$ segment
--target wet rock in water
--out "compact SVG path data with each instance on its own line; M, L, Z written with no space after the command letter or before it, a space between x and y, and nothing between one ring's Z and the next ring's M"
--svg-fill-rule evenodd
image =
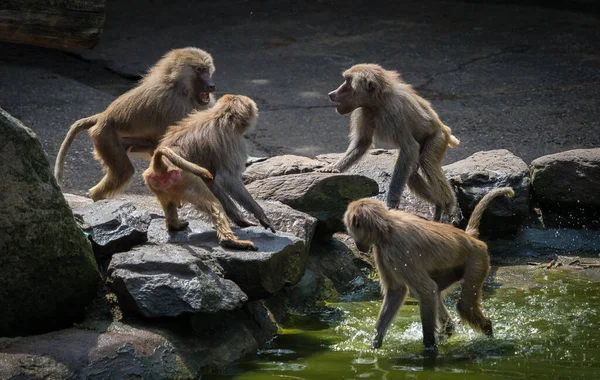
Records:
M275 156L258 163L253 163L247 168L243 174L244 183L248 184L260 179L277 176L310 172L314 171L317 168L323 167L324 163L316 160L301 156L291 155L283 155L279 156Z
M131 202L118 200L102 200L75 210L73 214L82 218L84 222L90 226L92 231L89 237L91 241L95 255L99 258L104 258L116 253L126 251L137 245L142 244L147 241L147 232L151 219L150 214L146 212L137 210Z
M348 169L346 173L362 175L372 179L378 183L379 189L379 193L373 197L384 202L386 201L389 186L397 157L397 150L383 149L371 149L361 160ZM429 203L412 194L406 186L401 198L399 209L431 220L433 216L433 206ZM343 155L343 153L331 153L316 156L316 159L330 164L337 162Z
M324 275L332 281L336 289L341 293L355 289L365 284L369 281L367 276L363 270L371 267L359 254L358 250L353 249L352 239L347 235L343 233L337 233L332 236L313 241L307 262L307 268L315 273Z
M140 314L145 317L178 316L185 313L213 313L224 310L233 310L240 307L247 301L247 297L236 284L221 277L221 267L214 270L195 254L193 248L169 244L162 245L146 245L127 252L113 255L107 273L110 279L111 288L115 291L123 308Z
M275 230L289 233L303 240L306 248L309 249L317 223L317 219L303 212L294 209L280 202L274 201L270 201L258 200L257 202L263 209L270 220ZM242 210L243 214L250 220L258 224L258 221L245 210Z
M210 314L196 314L191 317L191 325L197 337L203 342L212 342L210 349L206 353L212 360L213 367L223 367L244 356L256 352L261 344L271 339L276 335L278 328L274 318L261 301L248 302L241 310L233 312ZM223 340L224 336L230 336Z
M314 307L318 301L335 301L339 299L340 295L333 283L331 279L320 273L316 273L308 269L307 269L299 283L290 288L286 293L287 297L287 303L290 308L300 311Z
M596 254L600 253L600 241L597 231L569 229L565 228L558 229L554 228L543 229L539 228L522 228L514 238L508 239L499 239L488 242L489 251L491 255L510 255L529 256L534 257L540 255Z
M155 321L150 325L140 320L134 324L112 323L104 330L71 328L47 334L9 340L0 338L0 378L5 379L37 378L52 379L78 378L127 379L131 378L150 379L197 379L207 372L220 369L248 354L255 352L259 345L272 337L273 326L266 326L266 319L251 307L224 313L208 314L212 318L202 318L200 314L193 317Z
M37 136L28 128L4 111L0 109L0 199L0 312L0 336L16 336L43 332L70 325L82 316L84 308L96 294L100 281L100 275L89 243L77 225L69 208L52 174L47 157Z
M186 218L190 224L186 230L175 232L167 232L163 218L157 217L151 221L148 233L149 242L157 244L171 243L180 245L195 252L194 254L204 260L216 260L223 269L224 277L233 281L247 294L250 300L262 299L278 292L284 285L297 283L303 275L307 252L302 240L288 233L278 231L275 235L261 227L253 227L241 229L233 228L234 233L241 239L254 241L258 251L242 251L226 249L218 245L216 233L211 224L199 218Z
M531 163L532 195L533 202L540 206L543 210L556 215L556 223L549 223L553 225L571 225L577 227L588 225L600 226L600 148L593 149L577 149L540 157ZM547 223L553 215L548 215L543 217Z
M257 199L273 200L281 202L295 209L313 216L318 220L317 229L326 232L344 231L342 218L348 204L353 200L378 195L378 187L375 181L364 176L348 174L311 173L302 174L288 175L267 178L250 183L247 187L248 191Z
M497 150L478 152L465 159L443 167L445 172L451 183L457 187L458 201L466 223L476 205L481 199L486 194L493 188L511 186L516 193L513 198L499 197L490 204L483 216L480 230L482 235L498 235L515 232L529 211L529 187L530 183L529 170L524 161L507 150Z

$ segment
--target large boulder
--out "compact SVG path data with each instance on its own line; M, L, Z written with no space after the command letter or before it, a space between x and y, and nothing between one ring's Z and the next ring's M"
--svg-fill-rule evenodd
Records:
M218 245L216 233L211 224L200 218L187 218L190 224L186 230L175 232L168 232L165 227L165 223L163 217L156 217L151 223L148 232L149 243L160 244L170 243L180 245L204 261L216 260L223 269L224 278L234 281L251 300L261 299L277 293L287 284L294 284L298 282L304 273L307 251L302 240L288 233L278 231L275 235L261 227L253 227L242 229L233 228L234 233L241 239L253 241L259 251L242 251L226 249Z
M354 200L378 194L378 184L373 180L362 175L317 173L304 173L272 177L255 181L247 185L247 189L255 198L260 199L279 201L295 209L313 216L318 219L317 230L334 232L344 230L342 218L348 204Z
M323 167L324 163L307 157L292 155L283 155L271 157L266 160L249 165L243 174L243 179L246 184L262 179L270 177L311 172L318 168Z
M499 197L490 204L483 216L480 228L482 235L496 235L515 232L529 212L529 197L530 179L528 167L524 161L507 150L496 150L478 152L463 160L458 161L443 168L451 183L456 186L457 190L458 203L465 218L465 224L477 203L493 188L511 186L516 194L513 198Z
M94 297L100 281L100 275L89 243L77 224L51 172L47 157L36 135L0 108L0 195L0 275L0 336L24 335L43 332L69 325L81 316L84 308Z
M379 187L379 192L373 197L385 202L395 164L398 154L398 150L382 149L371 149L356 163L348 169L346 173L365 176L376 181ZM398 209L429 219L433 218L433 205L413 195L406 186L401 198ZM316 159L328 164L332 164L338 161L344 154L342 153L330 153L316 156Z
M165 379L199 379L205 373L223 368L246 355L256 352L259 346L273 337L277 330L277 326L261 303L249 303L241 309L213 314L196 314L190 318L153 320L151 325L144 321L137 321L133 324L107 323L107 328L72 328L35 336L13 339L0 339L0 379Z
M74 215L81 218L91 229L90 238L95 255L100 259L107 257L115 253L126 251L137 245L142 244L147 240L147 232L151 219L150 214L146 212L136 210L131 202L119 200L101 200L75 210Z
M224 310L233 310L240 307L247 301L247 297L235 283L220 276L220 268L214 270L195 255L190 248L171 244L149 245L135 248L129 252L117 254L113 256L107 271L112 288L116 293L123 308L140 314L145 317L172 317L187 313L214 313Z
M577 149L540 157L531 163L532 197L534 202L543 209L566 217L571 221L564 220L565 224L591 224L600 225L597 218L600 214L600 148L593 149ZM577 219L581 219L581 223L577 223Z

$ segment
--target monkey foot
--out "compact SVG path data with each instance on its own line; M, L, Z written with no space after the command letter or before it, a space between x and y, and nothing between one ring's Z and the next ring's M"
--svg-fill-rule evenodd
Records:
M239 250L251 250L255 251L258 250L255 246L253 242L246 240L226 239L222 239L219 244L224 247L227 248Z
M185 221L177 221L179 222L172 223L168 223L167 226L167 230L170 231L179 231L183 230L187 228L189 224L189 222Z
M431 357L436 357L438 354L438 350L437 345L432 345L434 346L425 346L423 350L423 352L424 356Z
M372 348L376 349L381 348L382 344L383 337L378 335L373 339L372 346Z

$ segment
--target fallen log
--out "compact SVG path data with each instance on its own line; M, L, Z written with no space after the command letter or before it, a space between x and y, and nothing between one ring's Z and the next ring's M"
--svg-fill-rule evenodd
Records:
M105 18L105 0L1 0L0 5L0 41L32 45L63 50L80 48L85 49L91 49L98 43L102 34Z

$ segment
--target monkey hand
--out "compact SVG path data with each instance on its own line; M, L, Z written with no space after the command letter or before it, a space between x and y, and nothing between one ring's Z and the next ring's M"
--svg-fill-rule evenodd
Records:
M241 220L237 220L234 222L238 227L243 228L250 227L258 225L257 224L244 219L239 219Z
M381 347L382 345L383 336L382 336L379 334L377 334L373 340L372 344L372 348L377 349Z
M275 229L273 228L268 220L267 221L263 220L260 220L261 225L266 229L270 230L271 232L276 233Z
M332 166L326 166L328 167L318 168L314 171L316 172L323 173L340 173L340 170L337 169Z

